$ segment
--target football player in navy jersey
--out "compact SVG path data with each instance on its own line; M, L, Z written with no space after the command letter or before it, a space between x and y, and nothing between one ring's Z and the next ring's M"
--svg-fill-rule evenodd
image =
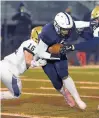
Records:
M61 12L55 16L54 22L49 23L43 27L41 34L39 35L40 41L37 48L38 48L38 52L37 53L40 58L48 59L47 60L47 65L43 67L44 72L45 72L51 81L53 85L56 89L57 90L63 95L66 101L72 108L76 104L74 103L76 102L80 109L84 110L86 108L86 104L82 101L76 88L74 82L70 76L69 77L68 66L68 61L66 55L55 55L51 54L48 52L48 48L54 44L60 43L67 42L67 40L70 36L72 32L73 29L76 28L87 27L89 26L89 22L80 21L73 21L72 17L69 14ZM73 98L71 97L70 94L73 96ZM84 26L83 27L83 22L84 22ZM50 59L53 58L54 60ZM74 97L75 101L73 100Z

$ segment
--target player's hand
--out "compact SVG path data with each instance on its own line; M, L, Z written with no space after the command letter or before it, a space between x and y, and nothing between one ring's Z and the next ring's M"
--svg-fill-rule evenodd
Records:
M63 55L67 53L68 52L76 50L75 49L74 45L70 44L64 44L64 46L60 48L60 54L62 54Z
M47 63L47 61L43 59L38 59L38 61L32 60L31 62L31 66L32 68L36 67L45 66Z
M99 18L96 18L90 21L90 26L94 31L98 26L99 28Z
M37 61L39 67L40 66L45 66L47 63L48 62L44 59L40 59Z

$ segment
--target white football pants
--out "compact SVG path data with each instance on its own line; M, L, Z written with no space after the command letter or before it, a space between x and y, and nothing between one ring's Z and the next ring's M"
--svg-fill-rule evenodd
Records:
M21 94L22 84L20 78L16 77L10 70L8 66L7 67L8 62L4 61L0 61L0 79L9 90L10 91L9 94L11 93L13 95L12 98L13 96L17 97ZM5 97L8 97L7 100L9 98L10 100L11 95L6 95L8 94L5 95L4 99L6 99ZM1 93L1 97L3 92L3 90Z

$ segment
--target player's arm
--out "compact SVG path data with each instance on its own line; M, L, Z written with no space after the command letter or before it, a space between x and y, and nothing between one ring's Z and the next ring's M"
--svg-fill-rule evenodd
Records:
M90 51L95 50L98 46L99 48L99 37L95 37L91 40L87 40L89 41L79 43L74 45L68 44L64 45L61 49L60 47L60 53L62 54L66 54L68 52L76 50L81 51Z
M40 41L37 47L38 49L37 53L40 58L42 58L52 60L60 60L60 59L56 54L52 54L48 52L47 51L47 50L49 46L41 40Z
M31 61L33 60L33 56L32 53L27 52L29 51L24 50L24 54L26 63L26 66L29 67L31 66Z
M43 59L41 59L35 60L35 56L31 55L33 54L25 50L24 53L26 64L26 65L28 69L31 65L32 68L41 66L45 66L47 63L47 61Z
M74 21L76 29L77 28L78 29L88 27L90 27L90 22L82 21Z
M94 38L85 42L83 42L76 44L72 45L74 44L54 44L53 46L49 47L49 51L54 54L62 54L63 55L67 53L68 52L77 50L80 51L92 51L96 49L98 46L99 48L99 37L94 37Z
M37 60L37 56L34 54L36 53L35 50L37 45L36 44L36 43L31 40L28 40L23 43L23 47L24 55L27 67L33 66L32 67L42 66L46 65L46 61L44 60L39 60L39 57Z

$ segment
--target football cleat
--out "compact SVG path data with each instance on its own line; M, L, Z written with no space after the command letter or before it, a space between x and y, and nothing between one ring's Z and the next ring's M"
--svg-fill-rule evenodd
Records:
M80 100L81 101L77 101L77 104L81 110L85 110L87 106L84 102Z

